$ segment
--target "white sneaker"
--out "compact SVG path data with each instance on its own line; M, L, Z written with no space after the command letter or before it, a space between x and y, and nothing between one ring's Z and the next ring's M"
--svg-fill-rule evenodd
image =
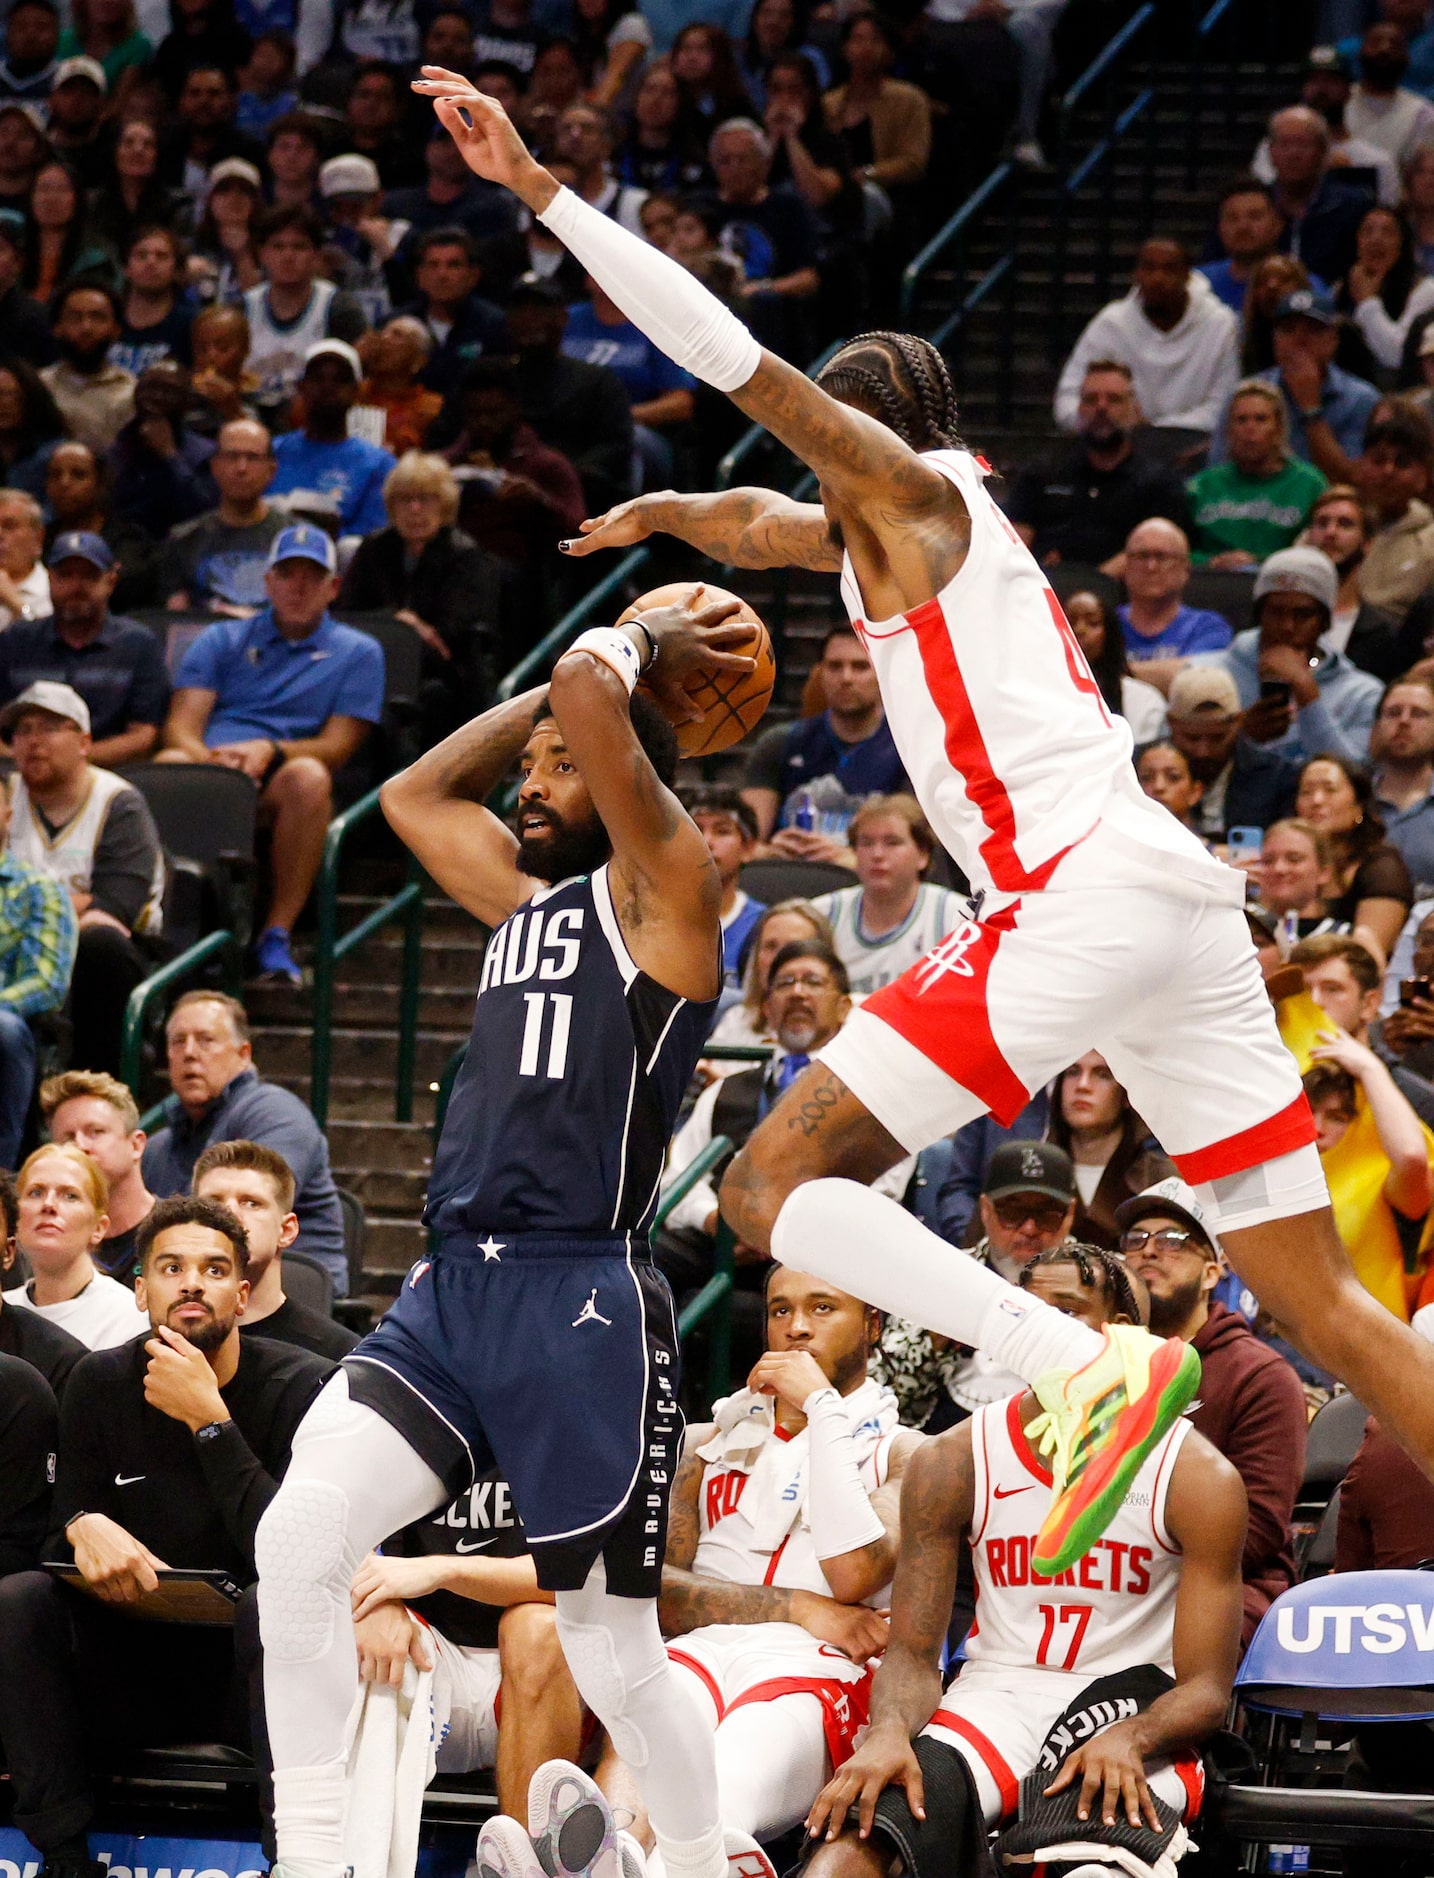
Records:
M1034 138L1015 143L1011 153L1012 160L1018 167L1033 170L1043 170L1049 167L1041 145Z
M777 1878L774 1866L759 1843L748 1834L736 1828L726 1827L724 1831L724 1843L727 1856L729 1878Z
M647 1859L643 1848L632 1833L624 1828L618 1828L617 1839L622 1869L622 1878L647 1878Z
M506 1815L496 1813L485 1822L478 1835L476 1851L478 1878L547 1878L531 1840L519 1822Z
M533 1775L528 1792L528 1829L541 1871L551 1878L625 1878L617 1830L607 1801L594 1781L580 1769L560 1759L544 1763Z

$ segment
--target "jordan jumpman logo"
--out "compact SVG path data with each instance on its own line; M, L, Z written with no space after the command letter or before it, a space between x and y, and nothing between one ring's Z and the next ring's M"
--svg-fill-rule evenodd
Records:
M596 1308L596 1288L594 1287L579 1314L572 1322L572 1327L576 1327L586 1321L594 1321L610 1327L611 1320L601 1315Z

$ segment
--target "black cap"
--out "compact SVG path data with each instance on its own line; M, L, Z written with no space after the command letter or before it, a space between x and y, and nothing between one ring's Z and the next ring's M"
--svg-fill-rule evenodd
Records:
M994 1151L989 1161L982 1190L985 1195L995 1201L1014 1194L1041 1194L1068 1205L1075 1197L1076 1190L1073 1164L1068 1154L1056 1144L1035 1140L1012 1140L1004 1143Z
M535 304L553 307L567 305L567 297L557 284L532 274L525 274L515 284L509 294L509 305L522 304Z

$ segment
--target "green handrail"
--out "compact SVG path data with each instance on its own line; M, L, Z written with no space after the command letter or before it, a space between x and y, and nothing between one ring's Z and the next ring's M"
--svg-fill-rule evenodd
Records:
M925 276L945 252L965 231L968 225L1005 184L1017 175L1014 163L1004 162L991 171L984 181L972 192L904 269L902 277L900 308L902 322L909 324L912 318L917 290Z
M720 1220L714 1241L713 1274L678 1315L678 1339L683 1342L698 1325L711 1318L708 1355L709 1401L727 1393L730 1383L731 1297L733 1286L733 1236L726 1223ZM714 1136L661 1193L652 1229L654 1234L665 1221L675 1205L731 1151L734 1145L726 1135Z
M205 936L138 984L130 994L124 1014L118 1076L138 1097L144 1025L151 1006L179 981L189 977L212 960L220 961L222 989L236 997L241 989L242 953L236 936L226 929ZM141 1125L149 1128L162 1111L162 1103L143 1116Z
M497 702L507 702L526 686L536 673L555 660L601 606L618 590L637 575L650 559L650 550L640 546L627 554L570 609L550 630L500 681L495 695Z
M317 936L313 983L310 1108L321 1129L327 1123L332 1073L333 1006L337 965L347 955L390 922L401 919L404 927L400 984L398 1036L395 1075L395 1119L403 1123L412 1120L414 1067L416 1056L422 933L424 910L422 871L410 857L406 885L340 936L338 929L338 878L343 849L350 834L380 812L380 791L377 787L330 822L316 888Z
M712 1168L726 1155L732 1153L733 1143L724 1134L712 1138L669 1184L661 1190L651 1229L653 1234L663 1225L673 1209Z

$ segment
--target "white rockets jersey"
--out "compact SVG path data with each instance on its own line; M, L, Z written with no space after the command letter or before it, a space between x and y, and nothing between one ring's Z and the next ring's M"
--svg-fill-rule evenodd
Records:
M1133 775L1131 733L1123 717L1110 715L1072 629L1042 570L984 487L984 470L967 451L937 450L923 456L959 489L971 518L971 545L959 571L938 595L906 614L869 622L849 555L844 555L840 586L848 614L876 669L888 724L917 797L939 839L978 891L1008 896L1045 887L1059 862L1119 803L1121 826L1143 846L1159 849L1165 866L1191 875L1224 898L1234 893L1221 868L1169 813L1143 796Z
M747 1466L731 1458L708 1461L698 1488L699 1538L692 1569L698 1575L738 1584L775 1586L832 1595L804 1519L796 1515L774 1547L761 1544L765 1510L788 1499L792 1481L805 1480L809 1434L805 1428L793 1436L775 1427ZM870 1382L844 1400L874 1403L873 1413L854 1423L853 1434L858 1444L860 1479L870 1495L886 1482L896 1414L877 1414L876 1407L895 1403L889 1392ZM875 1607L884 1602L885 1587L867 1600Z
M1032 1448L1021 1425L1018 1395L978 1411L971 1420L975 1481L974 1512L970 1534L976 1589L976 1618L965 1647L969 1663L1078 1672L1086 1679L1147 1662L1172 1673L1173 1626L1181 1559L1165 1524L1165 1504L1174 1463L1191 1425L1180 1419L1150 1453L1101 1539L1070 1569L1053 1580L1036 1575L1030 1564L1036 1538L1051 1503L1051 1474Z

